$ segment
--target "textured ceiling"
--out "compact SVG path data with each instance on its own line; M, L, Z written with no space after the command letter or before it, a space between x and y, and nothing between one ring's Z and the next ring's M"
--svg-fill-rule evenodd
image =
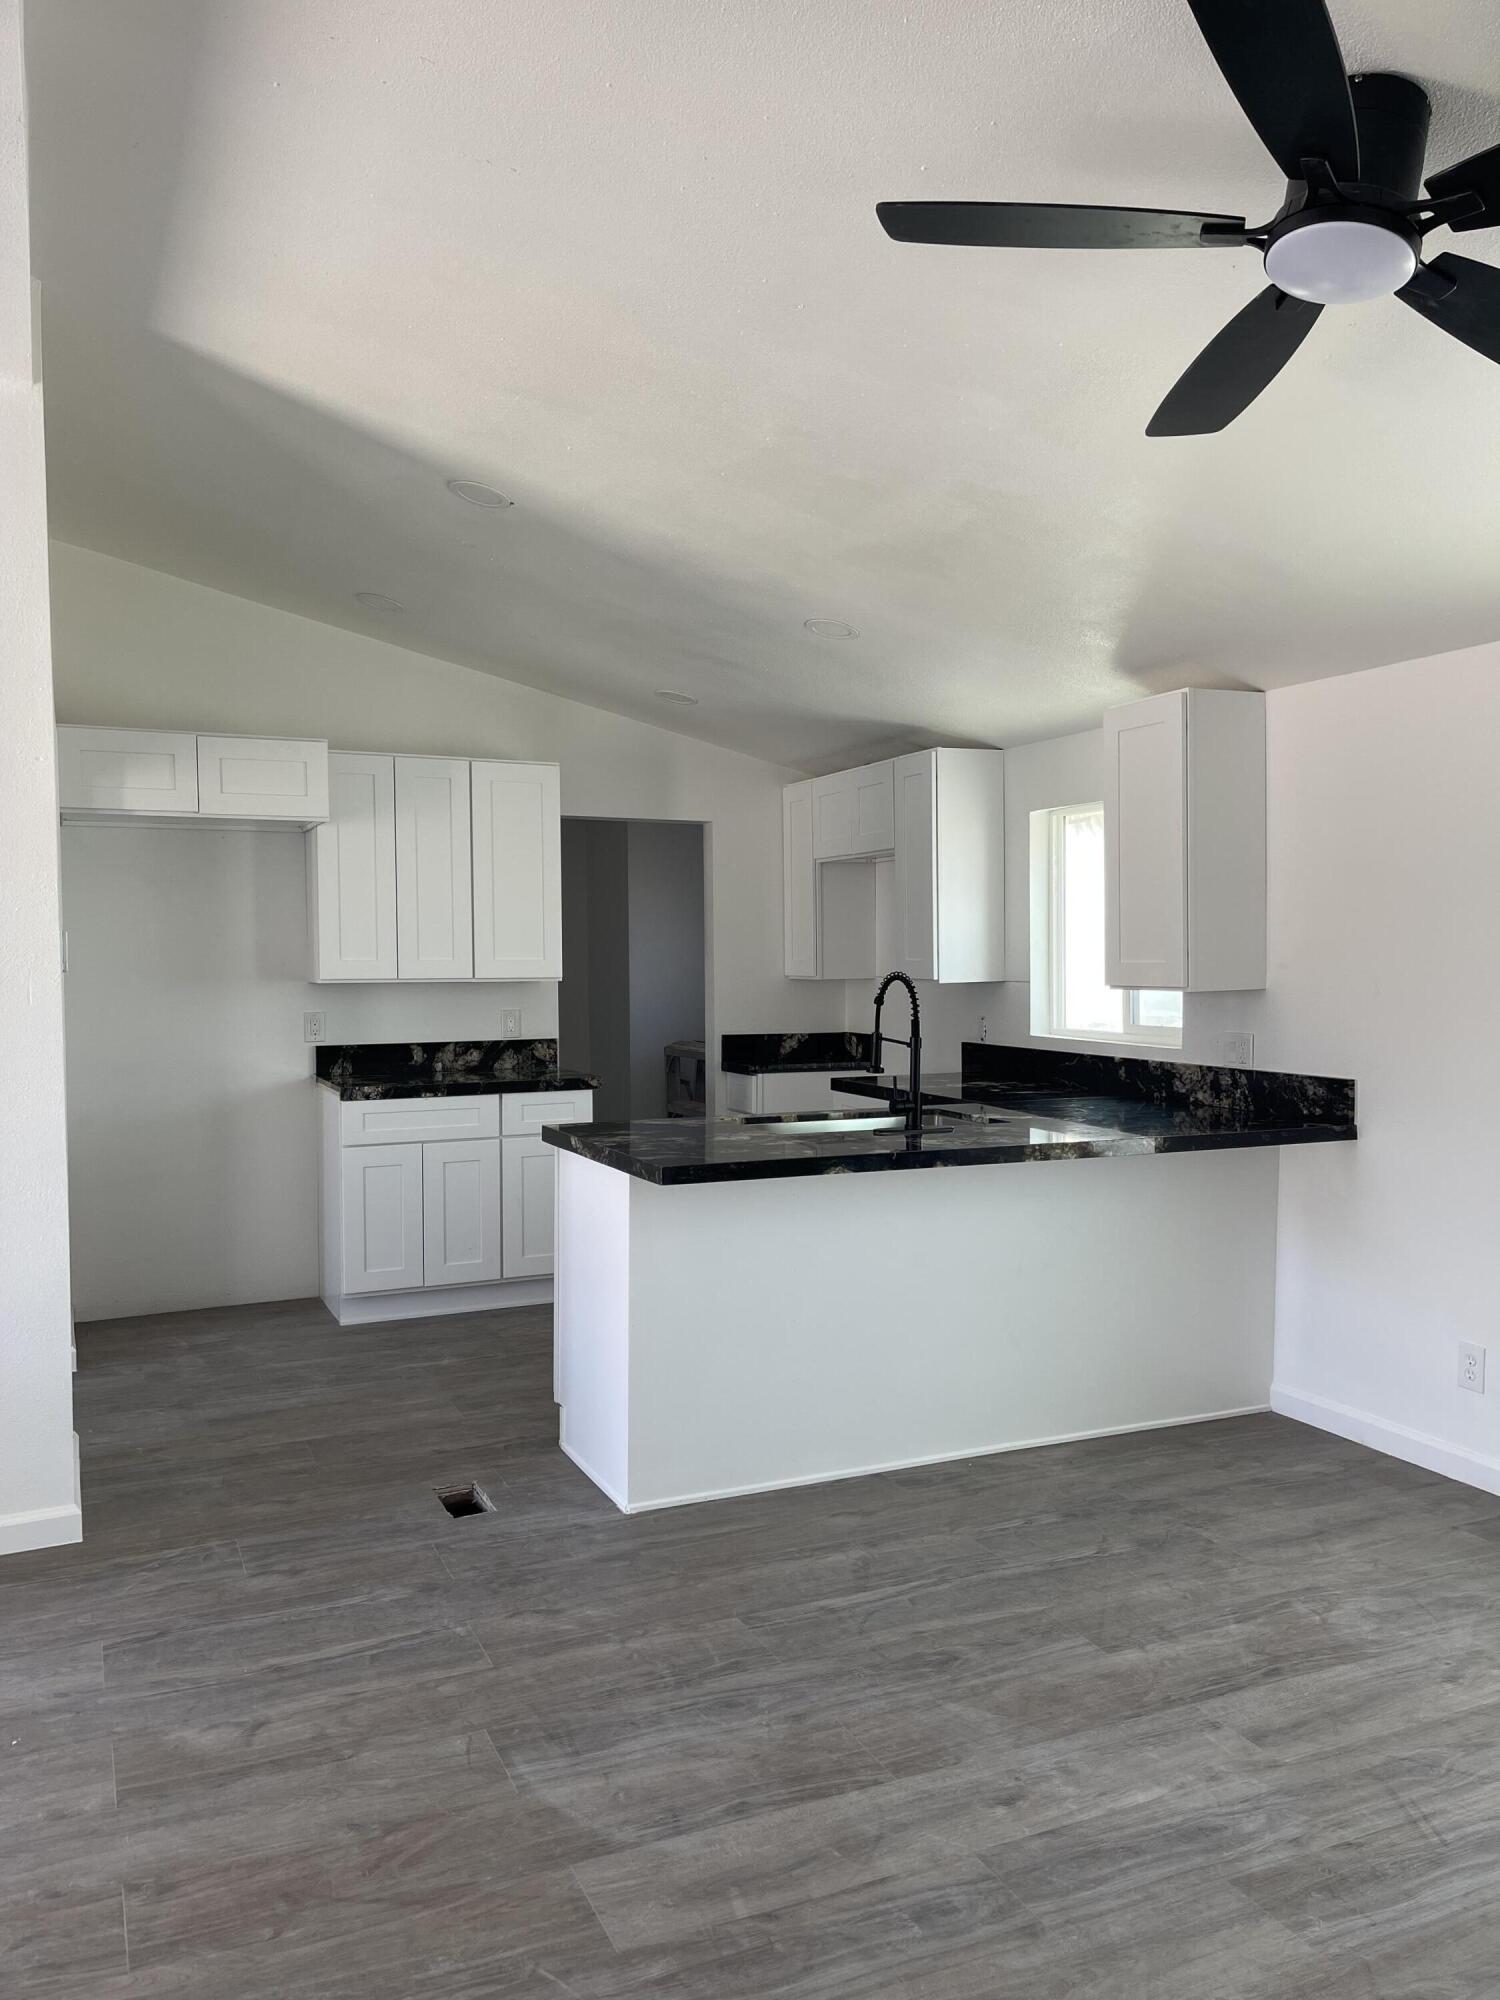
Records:
M1177 372L1262 281L1255 252L1030 253L896 246L875 224L877 198L1035 198L1194 207L1265 217L1282 190L1178 0L225 0L32 0L29 16L36 266L44 284L51 502L59 537L794 765L817 767L906 743L1020 740L1091 723L1108 700L1186 680L1269 687L1500 635L1500 371L1392 302L1327 311L1291 368L1221 437L1147 441L1143 425ZM1414 73L1435 97L1432 166L1500 140L1500 13L1491 0L1333 0L1350 65ZM488 513L451 498L445 476L486 479L516 503ZM407 607L384 621L354 601L375 590ZM857 639L809 636L805 618L847 621ZM1453 246L1500 262L1500 232ZM660 687L696 693L698 708L667 708Z

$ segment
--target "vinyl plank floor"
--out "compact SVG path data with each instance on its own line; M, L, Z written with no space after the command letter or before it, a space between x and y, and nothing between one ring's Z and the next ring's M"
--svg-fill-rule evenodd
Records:
M1093 1441L625 1519L557 1451L546 1310L342 1330L311 1300L81 1327L77 1387L87 1541L0 1563L0 1992L87 2000L847 2000L1462 2000L1493 1995L1500 1873L1500 1501L1271 1416ZM496 1511L455 1522L433 1489L466 1478L486 1486Z

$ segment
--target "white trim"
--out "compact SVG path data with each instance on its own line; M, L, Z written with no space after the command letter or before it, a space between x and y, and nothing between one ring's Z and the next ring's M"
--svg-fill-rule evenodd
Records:
M627 1514L646 1510L639 1507L631 1508L612 1484L606 1480L577 1452L561 1437L559 1443L562 1451L595 1486L609 1498L619 1511ZM672 1505L685 1503L666 1502L662 1503L648 1503L652 1506Z
M350 1326L545 1304L553 1301L553 1281L549 1278L533 1279L364 1295L347 1295L325 1303L339 1325Z
M1500 1459L1364 1411L1325 1398L1304 1394L1273 1383L1270 1406L1275 1412L1484 1491L1500 1495Z
M627 1504L588 1468L584 1461L564 1443L561 1448L625 1513L634 1514L800 1487L820 1485L880 1474L1089 1440L1264 1414L1268 1405L1254 1404L1135 1423L1069 1432L989 1446L885 1461L833 1472L707 1490L689 1494Z
M1098 801L1040 807L1030 813L1030 1035L1033 1040L1109 1047L1182 1049L1183 1022L1173 1027L1144 1026L1132 1019L1139 1006L1139 989L1122 989L1122 1030L1074 1029L1059 1019L1064 989L1063 945L1066 898L1064 847L1066 822L1071 815L1104 811Z
M71 1503L49 1508L30 1510L0 1517L0 1557L40 1549L79 1543L82 1539L81 1478L77 1433L73 1433L74 1472L74 1498Z

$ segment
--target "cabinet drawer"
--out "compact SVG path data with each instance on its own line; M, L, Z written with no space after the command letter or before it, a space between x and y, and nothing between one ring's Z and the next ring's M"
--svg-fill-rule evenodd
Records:
M191 734L64 725L58 729L59 804L62 811L134 812L148 814L194 814L198 809L197 738Z
M507 1136L519 1136L539 1133L544 1126L589 1122L592 1117L592 1092L539 1091L534 1093L519 1092L507 1094L501 1098L501 1131Z
M343 1146L496 1138L499 1134L499 1097L489 1096L347 1101L340 1104L340 1141Z

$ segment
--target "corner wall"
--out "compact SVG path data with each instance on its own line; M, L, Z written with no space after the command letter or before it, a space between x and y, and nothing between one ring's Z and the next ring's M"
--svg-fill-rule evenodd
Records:
M68 1226L55 766L53 745L42 389L34 335L29 233L21 0L0 0L0 858L0 1082L5 1141L0 1150L0 1554L78 1540L81 1532L72 1430Z
M1490 1107L1494 1039L1500 1026L1500 819L1494 800L1500 757L1500 646L1493 645L1277 691L1268 698L1270 969L1268 989L1251 1006L1259 1066L1345 1073L1358 1079L1360 1140L1352 1146L1287 1150L1281 1172L1274 1407L1446 1473L1500 1492L1499 1180ZM1489 1393L1478 1396L1457 1386L1459 1341L1490 1345Z

